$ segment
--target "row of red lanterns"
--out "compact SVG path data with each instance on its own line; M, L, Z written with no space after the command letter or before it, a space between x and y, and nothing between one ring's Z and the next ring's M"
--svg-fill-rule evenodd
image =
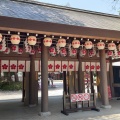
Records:
M16 45L20 43L20 36L18 35L11 35L11 39L10 37L11 43ZM37 38L34 36L29 36L27 39L29 45L35 45L37 41Z
M52 44L52 38L46 37L48 38L44 38L44 45L50 47ZM66 45L66 40L62 38L60 38L57 43L59 47L65 47ZM75 48L79 48L80 46L80 41L76 39L75 38L72 42L72 47ZM85 49L92 49L93 47L93 43L92 42L88 40L89 41L86 41L84 45L85 47ZM105 49L105 43L101 41L97 43L97 48L100 50ZM111 42L112 43L108 43L108 50L115 50L116 48L116 47L115 43ZM120 43L118 46L118 49L120 49Z
M16 45L20 43L20 36L16 34L17 35L11 35L11 39L10 37L11 43ZM35 45L37 42L37 38L34 36L29 36L27 39L28 44L31 45ZM50 47L52 44L52 38L48 37L47 37L45 38L44 38L43 42L45 46L46 46ZM65 47L66 45L66 40L64 38L60 38L57 43L59 47ZM72 42L72 47L75 48L79 48L80 46L80 41L76 39L75 38ZM93 45L93 43L92 42L88 40L89 41L86 41L84 45L86 49L92 49ZM97 43L97 47L100 51L101 50L105 48L105 43L101 41ZM115 43L111 42L112 43L108 43L108 50L115 50L116 46ZM0 43L2 40L2 34L0 34ZM118 47L120 48L120 43Z
M17 45L20 43L20 36L16 34L15 35L11 35L10 39L12 44ZM35 45L37 41L37 38L34 36L29 36L27 39L29 45ZM1 43L3 36L2 38L2 34L0 34L0 41Z
M5 53L5 54L9 54L10 52L11 51L19 54L23 54L23 48L20 48L16 45L12 45L11 48L5 47L7 48L3 51L1 45L0 47L0 51L1 51ZM41 47L36 48L38 49L33 49L30 45L27 51L25 48L25 52L30 54L33 55L37 52L40 53L41 53Z
M70 49L72 50L70 51L65 48L66 47L60 48L60 52L58 53L57 54L57 49L56 51L55 47L50 47L49 50L49 54L54 57L55 56L58 54L60 54L60 55L64 57L68 55L69 56L76 56L78 52L78 50L74 48ZM86 50L85 48L79 50L79 55L82 57L86 56L87 53L89 57L92 57L96 55L98 58L99 56L99 50L97 53L95 49ZM115 57L120 57L120 51L117 51L116 54L114 50L114 52L111 50L107 50L106 53L106 58L112 57L117 56Z
M95 54L98 58L99 56L99 52L95 52L97 51L93 49L87 51L86 49L82 49L79 51L79 55L82 57L84 57L88 52L88 56L91 57L95 56ZM69 50L68 54L66 48L61 48L60 51L60 55L64 57L68 55L71 56L76 56L78 52L77 49L72 48L70 52ZM23 52L23 48L19 48L17 45L13 45L11 48L12 52L17 52L15 53L22 54ZM30 49L29 47L29 51L25 51L30 53L28 54L34 55L35 53L36 52L41 53L41 48L40 47L35 50L36 49L32 49L29 45ZM55 47L50 47L49 50L49 54L52 56L56 56L57 54ZM115 55L113 52L113 51L108 50L106 53L106 58L110 57L114 57ZM7 47L5 51L2 51L6 54L9 54L10 52L10 48ZM117 51L117 55L115 56L120 57L120 51Z

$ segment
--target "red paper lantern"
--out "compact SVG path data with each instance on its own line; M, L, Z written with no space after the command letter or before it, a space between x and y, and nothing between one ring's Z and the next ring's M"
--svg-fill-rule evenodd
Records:
M103 50L105 47L105 46L104 42L99 42L97 43L97 47L99 50Z
M73 40L72 43L72 47L75 48L79 48L80 46L80 41L78 40Z
M85 47L86 49L90 49L94 46L93 45L91 41L86 41L85 43Z
M96 51L94 50L89 50L89 57L95 56L96 55Z
M47 37L45 38L44 38L43 42L45 46L46 46L50 47L52 44L52 39L48 37Z
M11 35L11 39L10 37L11 43L16 45L20 43L20 36L18 35Z
M0 32L0 43L2 40L2 34Z
M23 49L21 48L18 49L18 54L22 54L23 53Z
M12 45L11 49L13 53L14 52L18 52L19 47L16 45Z
M5 51L4 50L4 54L9 54L10 52L10 48L7 47Z
M56 51L54 47L50 47L52 48L49 48L49 54L52 56L56 56Z
M62 56L66 56L67 54L66 48L61 48L60 51L60 55Z
M82 49L81 51L80 49L80 56L83 57L85 56L87 52L86 49Z
M113 55L113 51L108 50L107 53L108 57L114 56Z
M120 57L120 51L117 52L118 57Z
M35 45L37 41L37 38L34 36L29 36L27 40L29 45Z
M58 46L61 47L65 47L66 45L66 40L62 38L61 37L58 41Z
M113 43L109 43L108 46L108 50L115 50L116 46L115 43L111 42Z
M2 51L3 46L4 45L0 44L0 51Z
M72 56L76 56L77 54L77 49L71 49Z
M29 36L27 40L29 45L35 45L37 41L37 38L34 36Z
M35 54L35 50L34 49L30 49L32 50L28 53L31 55L34 55Z

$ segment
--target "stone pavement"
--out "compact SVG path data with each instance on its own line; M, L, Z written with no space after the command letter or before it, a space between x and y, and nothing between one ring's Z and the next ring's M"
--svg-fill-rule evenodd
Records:
M52 92L49 97L49 110L51 113L51 115L50 116L42 117L38 115L40 111L40 106L41 100L39 96L39 102L38 106L34 107L25 107L21 101L21 99L19 98L17 99L13 97L13 95L9 93L9 97L13 98L13 99L6 100L1 96L4 93L0 92L0 119L1 120L120 120L120 100L116 100L116 99L110 101L110 103L112 106L112 108L110 109L106 109L100 108L100 112L92 111L80 111L72 113L71 113L67 116L61 113L62 107L62 95L60 95L62 91L62 89L60 90L59 86L55 88L49 88L49 93L50 91ZM97 105L99 108L101 105L101 104L98 100ZM58 90L57 91L57 92L54 91ZM18 94L20 92L19 90ZM55 96L52 95L55 94ZM3 96L5 96L4 94ZM2 97L2 100L1 98Z
M92 111L80 111L73 113L71 113L67 116L63 114L61 114L62 106L62 96L50 96L49 99L49 110L51 113L51 115L50 116L42 117L37 114L40 112L40 98L39 101L39 105L35 107L27 107L23 106L23 104L20 100L22 99L12 100L0 101L0 120L120 120L120 101L118 100L111 100L110 103L112 106L112 108L110 109L106 109L100 108L100 112Z

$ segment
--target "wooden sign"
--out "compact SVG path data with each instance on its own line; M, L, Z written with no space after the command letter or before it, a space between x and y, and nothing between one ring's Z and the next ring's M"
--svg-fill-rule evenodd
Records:
M84 101L89 101L90 99L90 93L79 93L77 94L71 94L70 98L71 100L71 102Z

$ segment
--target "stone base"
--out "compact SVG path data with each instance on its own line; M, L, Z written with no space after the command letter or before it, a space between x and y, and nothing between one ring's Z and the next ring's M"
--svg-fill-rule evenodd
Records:
M109 109L113 106L110 105L102 105L101 108Z
M51 112L40 112L39 115L42 116L47 116L51 115Z
M30 107L36 107L36 104L32 104L30 105L28 106Z

